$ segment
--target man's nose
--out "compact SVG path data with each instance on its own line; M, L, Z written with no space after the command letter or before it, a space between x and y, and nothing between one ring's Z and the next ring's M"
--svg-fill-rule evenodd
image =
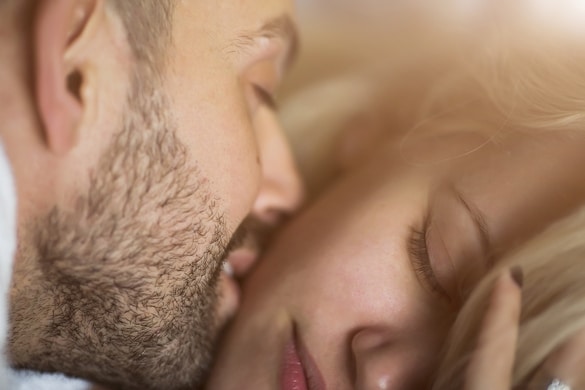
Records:
M294 159L288 142L275 116L265 121L265 127L262 131L262 135L260 139L260 157L262 168L262 175L260 189L252 210L253 216L265 223L272 225L277 224L282 217L294 213L300 206L304 198L304 185Z

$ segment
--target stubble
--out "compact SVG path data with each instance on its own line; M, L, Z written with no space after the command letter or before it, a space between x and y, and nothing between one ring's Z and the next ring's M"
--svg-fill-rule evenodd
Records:
M131 108L120 131L116 134L91 175L88 193L78 196L72 209L56 208L28 228L35 250L22 250L19 255L34 257L17 261L32 265L33 269L15 269L15 279L29 279L26 290L14 289L11 299L11 349L16 366L43 371L56 371L92 380L115 388L138 389L176 389L191 388L199 382L210 363L212 345L216 334L215 313L217 279L229 240L223 215L202 174L191 164L188 151L178 138L167 99L154 88L148 88L137 81L129 100Z

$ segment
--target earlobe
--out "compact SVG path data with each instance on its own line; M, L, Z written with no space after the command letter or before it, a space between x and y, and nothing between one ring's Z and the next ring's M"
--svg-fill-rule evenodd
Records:
M44 137L48 148L53 152L59 154L65 154L76 145L78 128L84 114L84 104L80 90L84 81L84 71L82 63L76 63L67 57L67 52L83 32L89 22L92 13L95 9L95 1L60 0L38 2L34 23L34 38L33 47L35 58L35 99Z

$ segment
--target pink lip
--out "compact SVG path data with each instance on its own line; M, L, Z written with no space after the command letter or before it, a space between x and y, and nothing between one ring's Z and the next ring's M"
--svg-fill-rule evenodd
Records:
M281 390L325 390L325 386L321 374L309 353L297 337L293 336L291 340L285 347L282 365L281 380Z
M258 254L256 251L246 248L240 248L230 253L227 260L232 267L234 272L234 276L239 278L245 276L252 267L256 262L258 258Z
M221 296L218 308L218 317L220 325L224 325L228 320L234 316L240 304L241 290L238 280L247 274L258 259L258 252L246 247L242 247L228 254L227 261L231 265L232 273L222 272L219 281L219 288L221 292Z
M284 353L281 382L281 390L307 390L307 384L303 366L294 341L292 340L286 345Z

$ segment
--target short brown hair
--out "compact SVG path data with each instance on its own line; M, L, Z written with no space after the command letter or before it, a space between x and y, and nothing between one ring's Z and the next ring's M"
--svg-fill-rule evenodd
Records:
M172 42L172 20L176 0L107 0L108 5L112 7L119 16L126 30L129 43L135 57L140 64L159 70L165 64L165 50ZM10 11L20 13L25 8L29 18L33 16L31 10L38 0L0 0L0 7L18 7ZM1 9L2 13L8 10Z

